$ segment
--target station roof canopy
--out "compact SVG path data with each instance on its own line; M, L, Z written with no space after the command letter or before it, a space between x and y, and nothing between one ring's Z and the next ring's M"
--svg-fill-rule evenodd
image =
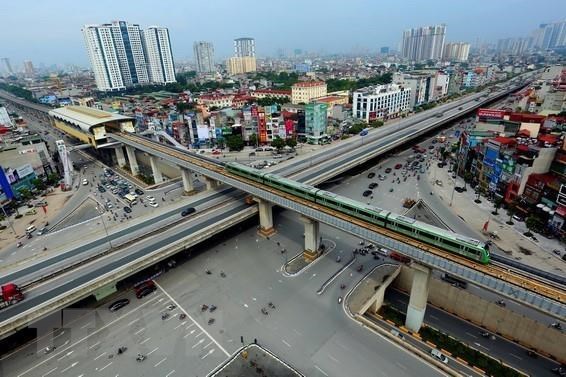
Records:
M121 121L133 120L133 118L126 116L96 109L84 106L67 106L49 111L49 115L53 117L75 125L81 128L84 132L88 132L92 127L112 122Z

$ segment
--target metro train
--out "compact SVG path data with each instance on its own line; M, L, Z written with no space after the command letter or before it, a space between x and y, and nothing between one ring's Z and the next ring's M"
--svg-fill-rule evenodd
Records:
M287 179L278 175L263 171L233 162L229 162L224 165L226 170L234 174L305 199L371 223L407 236L413 239L478 262L484 264L488 264L490 260L489 247L484 242L448 231L374 206L369 205L302 183Z

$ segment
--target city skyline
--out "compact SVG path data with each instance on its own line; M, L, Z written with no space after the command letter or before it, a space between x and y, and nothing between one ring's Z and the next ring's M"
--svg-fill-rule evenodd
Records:
M517 0L504 4L481 0L465 12L461 10L447 11L452 3L447 0L438 0L424 4L407 5L401 4L374 4L361 0L354 0L337 13L317 0L307 3L291 0L288 5L276 10L283 19L294 18L293 26L286 29L283 25L275 31L268 17L262 17L263 9L256 0L241 0L236 9L231 2L218 1L213 4L199 4L198 13L214 15L214 24L206 17L193 17L187 23L187 14L194 14L195 8L191 4L177 3L174 12L152 12L152 3L146 1L136 2L135 8L129 3L111 3L105 0L97 3L77 3L63 0L56 11L46 3L35 4L32 8L28 2L12 2L5 5L6 14L13 14L0 27L1 35L10 35L17 29L16 36L3 41L1 56L9 57L14 67L22 67L25 60L31 60L37 67L41 64L73 64L88 67L88 57L82 48L81 28L86 24L96 23L102 20L123 20L147 27L158 24L169 29L176 60L194 59L192 46L194 41L207 40L215 46L216 60L221 61L233 54L233 39L243 36L248 36L256 39L258 57L273 56L280 50L291 53L295 48L318 53L352 53L377 52L380 47L387 46L394 50L399 50L403 30L429 25L447 24L446 42L466 41L474 44L478 41L494 43L501 38L526 36L541 23L560 21L555 15L566 14L566 2L555 0L541 0L535 4L524 0ZM59 9L65 9L73 14L73 18L65 18ZM312 21L313 14L321 20L318 24ZM469 22L477 17L482 23ZM246 22L232 22L239 17ZM21 28L24 19L29 27ZM554 11L545 14L546 9Z

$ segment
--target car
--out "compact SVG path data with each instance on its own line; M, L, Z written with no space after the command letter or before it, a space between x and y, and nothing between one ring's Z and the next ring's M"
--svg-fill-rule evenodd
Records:
M397 170L402 168L402 164L399 163L395 165L394 168Z
M374 172L370 172L367 177L370 179L372 179L375 175L375 173Z
M256 152L251 152L250 151L249 156L255 156L256 154Z
M445 162L440 162L436 165L440 168L442 168L447 165L446 164Z
M379 178L379 180L383 181L388 177L384 175L380 175L378 178Z
M137 195L143 195L144 193L144 191L138 188L137 188L134 190Z
M433 145L431 145L427 148L429 149L433 149L436 147Z
M516 221L523 222L524 220L525 219L521 216L516 214L511 217Z
M370 190L365 190L362 195L365 197L367 197L371 195L372 195L373 192Z
M270 147L266 147L265 149L264 147L264 151L270 152L268 151L273 151L274 149Z
M458 106L458 110L462 110L464 108L460 106L459 108Z
M47 227L43 227L42 229L37 232L38 237L40 235L46 234L48 232L48 228Z
M189 215L195 212L196 211L195 208L191 207L189 207L185 209L181 212L182 217L183 216L184 217Z
M423 174L425 173L425 170L422 166L420 169L420 173Z
M106 189L102 186L98 186L98 190L101 194L102 193L106 192Z
M392 169L390 168L386 168L385 171L385 173L389 173L387 174L391 173Z
M154 286L148 286L138 290L136 293L136 297L139 299L140 299L150 294L156 290L156 287Z
M464 192L465 191L463 187L455 187L455 191L459 192L460 193Z
M146 199L151 202L154 202L156 200L155 197L154 197L150 195L149 195L145 197L147 198Z
M258 152L262 152L265 150L262 148L256 148L255 151Z
M157 208L159 206L157 202L149 202L149 205L154 208Z
M213 151L212 152L213 155L218 155L222 154L222 152L218 150L215 150Z
M122 308L130 303L129 299L121 299L119 300L118 300L113 303L108 307L111 312L114 312Z
M390 332L393 336L397 337L402 340L404 340L404 335L397 330L395 329L391 329Z
M445 364L448 364L448 358L438 350L436 349L432 349L430 353L433 357Z
M376 188L377 186L378 188L378 183L374 182L373 182L367 187L372 190Z
M88 185L88 181L86 178L82 180L82 185Z
M105 205L108 210L113 208L113 204L109 202L107 203L105 204L107 205Z
M123 207L124 212L129 213L133 212L131 211L133 210L129 207Z

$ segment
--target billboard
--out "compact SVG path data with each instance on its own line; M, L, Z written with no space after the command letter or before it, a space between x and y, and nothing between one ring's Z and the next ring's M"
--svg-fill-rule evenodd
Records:
M20 179L25 177L29 175L34 173L34 171L31 165L29 164L25 164L27 165L20 166L20 167L16 169L17 175Z
M209 127L208 129L207 125L197 125L197 135L199 140L205 140L209 139Z
M503 119L506 112L503 110L484 108L480 108L479 110L478 108L477 116L480 118L501 119Z

